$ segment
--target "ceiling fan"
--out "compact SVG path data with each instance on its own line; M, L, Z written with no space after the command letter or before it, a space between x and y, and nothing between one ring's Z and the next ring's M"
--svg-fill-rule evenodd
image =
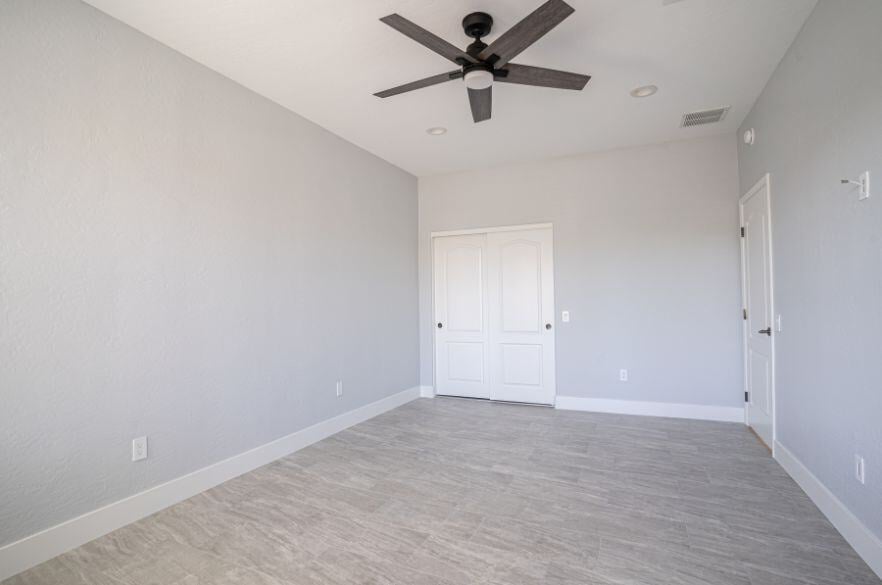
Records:
M463 19L462 24L466 35L475 39L464 51L397 14L392 14L380 20L408 37L460 66L460 69L425 78L379 92L373 95L384 98L456 79L462 78L468 91L469 100L474 123L491 118L492 87L493 81L565 89L582 90L591 76L545 68L514 64L510 61L573 13L574 9L562 0L549 0L488 45L480 41L490 33L493 21L489 14L482 12L471 13Z

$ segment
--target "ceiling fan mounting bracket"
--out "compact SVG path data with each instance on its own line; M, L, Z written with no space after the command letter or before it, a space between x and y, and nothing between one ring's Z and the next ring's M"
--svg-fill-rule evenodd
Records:
M493 21L492 17L488 14L483 12L474 12L466 16L462 21L462 25L466 35L475 39L479 39L488 35L492 29Z

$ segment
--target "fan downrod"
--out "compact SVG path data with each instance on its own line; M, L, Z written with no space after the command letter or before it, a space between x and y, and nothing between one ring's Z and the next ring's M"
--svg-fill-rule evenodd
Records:
M491 30L493 22L492 18L489 14L481 12L476 12L468 15L463 19L462 24L466 35L476 39L466 48L466 52L473 57L478 58L478 55L488 46L480 40L481 38L489 34Z

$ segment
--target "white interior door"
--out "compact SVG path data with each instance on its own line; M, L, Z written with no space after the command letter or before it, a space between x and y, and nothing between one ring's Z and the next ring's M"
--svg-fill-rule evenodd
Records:
M555 399L554 324L553 257L551 228L515 231L501 231L487 234L489 321L490 399L541 404L553 404Z
M488 326L486 284L486 234L456 236L434 238L434 299L435 321L435 380L436 394L477 398L490 398L488 376Z
M744 304L745 374L747 422L770 449L774 441L774 371L772 275L770 200L768 176L741 199L741 214L743 231L742 248L743 300Z

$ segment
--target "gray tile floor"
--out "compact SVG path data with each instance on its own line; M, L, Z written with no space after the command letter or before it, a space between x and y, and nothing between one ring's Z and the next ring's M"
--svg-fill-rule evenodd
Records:
M448 585L595 584L832 585L881 583L743 425L585 413L452 399L423 399L406 405L108 535L13 578L7 584L97 585L296 584Z

